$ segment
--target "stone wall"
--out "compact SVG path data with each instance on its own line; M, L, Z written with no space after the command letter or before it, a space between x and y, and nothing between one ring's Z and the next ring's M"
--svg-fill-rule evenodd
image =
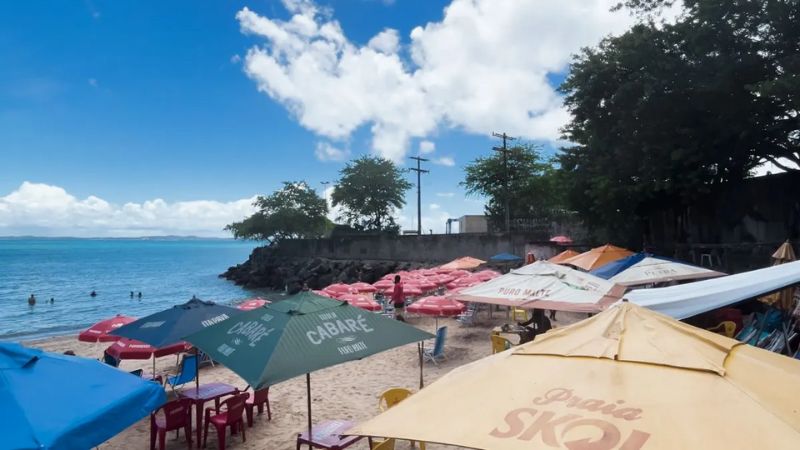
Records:
M529 251L533 251L537 259L545 259L563 250L565 247L553 245L549 242L531 241L529 235L521 233L508 235L496 234L464 234L405 236L357 236L337 237L326 239L313 239L284 241L275 249L275 254L287 257L318 257L336 260L351 260L441 262L446 262L462 256L471 256L486 260L497 253L507 252L524 257Z

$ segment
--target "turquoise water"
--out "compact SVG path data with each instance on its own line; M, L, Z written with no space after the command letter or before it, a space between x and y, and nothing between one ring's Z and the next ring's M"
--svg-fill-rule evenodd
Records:
M21 340L76 331L118 313L140 317L188 300L194 295L204 300L227 303L263 293L244 289L217 276L230 266L245 261L256 243L229 240L159 239L0 239L0 340ZM33 292L38 303L31 308L26 301ZM130 298L130 291L142 292L142 298ZM93 289L99 294L94 298L89 295ZM48 303L52 296L55 300L53 304Z

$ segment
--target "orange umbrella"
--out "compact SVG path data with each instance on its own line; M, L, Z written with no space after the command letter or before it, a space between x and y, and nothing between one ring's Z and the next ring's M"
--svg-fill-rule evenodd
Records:
M486 261L471 257L462 257L440 266L438 269L443 271L450 270L458 270L473 269L485 263Z
M561 264L569 264L585 270L590 271L609 263L633 254L634 253L626 249L609 244L606 244L562 261Z
M557 264L561 263L565 260L574 257L580 254L574 250L568 249L554 256L547 260L548 262Z

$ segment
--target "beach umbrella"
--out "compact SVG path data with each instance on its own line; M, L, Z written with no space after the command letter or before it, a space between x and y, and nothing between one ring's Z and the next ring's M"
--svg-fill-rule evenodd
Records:
M246 311L262 307L267 304L272 303L268 300L257 297L252 299L246 300L235 307L240 310Z
M132 317L120 315L115 315L117 316L98 322L87 329L79 333L78 340L84 342L90 342L94 343L99 342L113 342L119 339L120 337L108 334L112 331L128 323L135 321L136 319Z
M566 260L580 254L578 252L570 249L568 249L554 256L546 261L555 264L559 264Z
M479 266L487 262L470 256L458 258L448 263L442 265L434 270L446 272L454 270L464 270L477 268Z
M510 263L518 262L523 261L522 257L509 253L499 253L499 254L492 256L490 259L491 262Z
M310 372L349 361L357 360L396 347L429 339L432 335L407 324L359 309L342 302L321 297L309 292L301 293L258 310L250 311L189 336L187 340L239 375L256 390L301 375L306 375L307 388L308 428L311 436L311 397ZM420 370L422 371L421 350L419 346Z
M137 340L125 338L120 338L105 349L105 353L118 360L146 360L151 358L156 358L179 353L187 351L189 347L187 343L183 341L158 348Z
M423 294L423 291L421 287L415 284L407 282L403 282L403 292L405 296L418 296Z
M566 236L562 235L551 237L549 241L555 243L562 245L570 244L573 243L572 239Z
M238 309L195 298L185 303L174 306L139 319L115 330L113 334L140 341L158 348L164 348L183 341L185 336L245 312ZM199 389L199 360L196 368L195 385Z
M316 295L328 298L334 298L332 295L322 290L312 290L311 292L315 293Z
M591 271L592 274L624 286L631 286L680 281L698 280L724 276L724 273L666 258L658 257L645 253L638 253L612 262Z
M529 309L534 308L576 312L595 313L602 310L621 299L625 288L590 274L564 266L542 261L538 261L514 270L507 274L463 290L449 297L461 301L504 305Z
M382 311L383 307L378 303L363 295L353 294L345 294L341 296L340 295L339 300L346 302L352 306L365 310L375 312Z
M474 273L473 277L482 281L487 281L498 277L503 274L493 270L487 269Z
M437 288L438 284L435 282L426 278L412 278L412 283L420 288L423 292L433 290Z
M451 282L446 284L447 289L451 290L462 287L469 287L477 285L487 281L480 277L469 275L471 276L463 277L459 278Z
M322 290L327 292L335 297L344 294L354 294L359 292L356 289L347 284L341 283L337 283L328 286Z
M795 287L790 287L758 299L764 303L775 306L786 312L792 311L794 304ZM795 261L796 259L795 253L791 243L787 240L772 254L773 266L779 265Z
M373 293L377 291L377 288L376 288L370 284L363 282L355 282L357 283L352 283L350 286L355 289L359 293Z
M522 450L550 448L628 450L691 449L717 450L748 449L788 450L800 448L800 414L795 400L800 397L800 362L680 322L629 303L623 303L589 319L539 335L536 340L458 368L388 410L346 432L352 435L379 436L425 442L432 442L477 449Z
M582 269L588 271L598 268L610 262L615 261L633 254L634 253L626 249L609 244L606 244L562 261L561 264L568 264Z
M394 284L393 280L387 279L382 279L372 284L379 291L391 290L393 288Z
M91 359L49 353L12 343L0 343L0 423L1 447L7 449L38 449L65 450L94 448L140 420L165 402L166 396L161 386Z
M408 313L424 315L435 317L435 328L438 329L438 317L452 317L461 314L465 309L465 304L444 296L428 296L420 299L408 306L406 310Z

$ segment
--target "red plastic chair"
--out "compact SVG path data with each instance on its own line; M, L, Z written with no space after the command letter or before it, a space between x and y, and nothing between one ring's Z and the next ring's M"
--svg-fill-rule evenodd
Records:
M252 396L247 399L245 404L248 426L253 427L253 417L254 409L257 408L259 414L263 414L265 404L267 410L268 420L271 421L271 411L268 397L269 393L269 387L254 391Z
M213 424L217 432L218 438L218 450L225 450L225 431L226 427L230 427L232 436L236 434L237 430L241 429L243 442L246 442L245 430L243 417L246 399L249 397L249 393L236 394L222 402L219 407L211 408L206 408L205 415L203 446L206 447L209 424Z
M191 413L192 401L189 399L180 399L169 402L152 412L150 416L151 427L150 440L150 449L155 450L156 437L158 434L159 446L160 450L165 450L166 432L176 430L176 438L182 427L185 432L188 447L190 450L192 446L191 435ZM157 414L159 410L163 410L163 417Z

